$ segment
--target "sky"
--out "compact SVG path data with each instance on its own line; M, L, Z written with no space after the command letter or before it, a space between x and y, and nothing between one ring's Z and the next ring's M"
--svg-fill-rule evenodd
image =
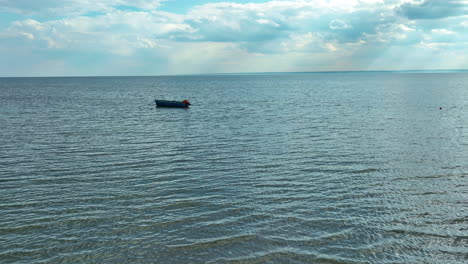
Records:
M468 0L280 0L276 1L258 0L20 0L0 0L0 76L116 76L264 72L362 71L452 69L468 69Z

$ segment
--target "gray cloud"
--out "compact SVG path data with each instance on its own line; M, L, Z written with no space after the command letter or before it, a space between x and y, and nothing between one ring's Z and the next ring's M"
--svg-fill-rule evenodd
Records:
M438 19L455 16L459 16L468 14L468 5L466 1L460 0L426 0L420 3L406 3L399 6L396 10L397 13L406 17L410 19Z

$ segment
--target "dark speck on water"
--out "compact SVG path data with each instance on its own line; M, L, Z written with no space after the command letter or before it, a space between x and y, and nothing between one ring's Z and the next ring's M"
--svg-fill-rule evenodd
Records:
M468 73L356 73L286 74L152 77L0 78L0 263L380 263L467 263L468 257ZM194 103L191 109L171 109L148 106L148 102L157 99L185 98Z

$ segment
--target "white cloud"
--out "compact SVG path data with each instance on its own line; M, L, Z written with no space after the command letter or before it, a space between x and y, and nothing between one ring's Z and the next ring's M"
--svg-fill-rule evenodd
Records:
M329 24L330 29L335 30L339 30L351 28L352 27L345 22L345 21L338 19L333 19Z
M123 6L137 8L144 10L153 10L158 8L164 0L0 0L0 11L7 12L12 12L27 15L56 16L78 15L90 12L109 12L118 7Z
M451 35L455 34L455 32L445 29L432 29L431 31L434 33L438 34L447 35Z
M415 29L407 26L408 25L400 24L397 26L404 31L410 32L411 31L415 31Z
M41 22L31 19L13 22L7 32L11 35L24 35L33 36L35 42L32 48L73 49L88 49L99 50L106 52L131 55L132 48L156 48L156 38L160 37L165 38L172 33L183 32L190 32L193 30L176 16L161 12L129 12L118 11L105 15L94 17L79 16L70 18Z

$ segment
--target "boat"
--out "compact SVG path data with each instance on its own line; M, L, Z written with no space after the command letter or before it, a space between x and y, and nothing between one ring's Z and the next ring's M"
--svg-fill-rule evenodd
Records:
M186 108L190 106L191 105L189 101L187 100L179 101L161 100L155 100L156 106L159 107L173 107Z

